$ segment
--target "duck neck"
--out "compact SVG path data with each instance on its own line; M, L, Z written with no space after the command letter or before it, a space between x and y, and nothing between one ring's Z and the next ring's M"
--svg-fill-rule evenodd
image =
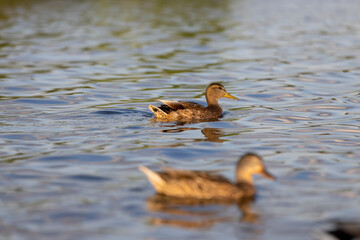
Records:
M236 179L237 184L243 183L246 184L253 186L253 179L252 175L246 172L237 172Z
M242 190L244 195L244 197L251 197L255 195L256 193L255 187L254 187L253 183L253 179L251 175L242 175L241 177L237 176L236 186Z
M207 107L214 107L218 108L222 109L221 108L218 102L218 99L212 98L211 98L206 95Z

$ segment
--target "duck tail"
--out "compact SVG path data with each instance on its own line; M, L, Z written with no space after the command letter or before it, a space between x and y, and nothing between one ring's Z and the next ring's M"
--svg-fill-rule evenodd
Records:
M166 117L167 113L162 110L159 108L155 106L151 105L149 105L149 109L154 113L155 117L161 117L159 118L163 117Z
M165 182L158 173L155 172L144 166L139 166L139 170L143 172L148 178L148 179L150 182L154 187L156 189L160 186L164 184Z

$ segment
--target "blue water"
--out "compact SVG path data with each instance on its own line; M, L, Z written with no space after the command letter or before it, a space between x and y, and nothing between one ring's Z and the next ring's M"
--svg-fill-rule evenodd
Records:
M360 107L360 3L354 0L284 1L245 0L205 1L132 1L90 0L73 2L4 0L0 4L0 239L221 239L326 239L324 232L334 219L359 219L360 171L360 132L359 123ZM259 178L255 178L258 191L257 201L242 208L234 205L211 204L203 206L169 205L153 200L154 191L144 175L136 169L141 164L157 170L164 166L186 169L216 170L233 180L234 165L240 155L250 151L260 154L271 172L278 177L274 182ZM155 122L147 105L158 104L157 99L205 101L204 90L210 82L221 82L229 92L241 100L220 99L225 115L217 121L195 123Z

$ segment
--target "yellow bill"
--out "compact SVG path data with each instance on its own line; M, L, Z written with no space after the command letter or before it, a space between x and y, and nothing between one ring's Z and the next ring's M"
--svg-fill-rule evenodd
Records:
M261 173L263 177L264 175L264 177L269 179L274 180L277 178L271 174L265 169L264 168L262 172Z
M232 99L239 100L239 99L226 92L226 93L223 97L229 98Z

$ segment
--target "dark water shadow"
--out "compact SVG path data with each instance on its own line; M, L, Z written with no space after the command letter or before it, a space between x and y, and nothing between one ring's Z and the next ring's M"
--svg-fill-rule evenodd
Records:
M183 228L208 228L218 223L237 221L251 223L256 223L260 216L251 210L251 205L254 199L245 199L235 202L232 200L210 200L186 199L170 197L157 194L146 200L146 208L151 216L147 217L150 224L157 225L173 226ZM241 216L238 221L232 210L230 215L225 212L223 207L232 207L236 206Z
M92 182L103 181L107 181L111 180L111 178L99 176L88 174L78 174L74 175L66 176L66 180L67 179L78 181Z
M109 115L117 115L134 116L151 117L153 116L153 114L148 112L136 110L130 109L113 109L111 110L101 110L93 112L94 114Z
M36 160L39 162L44 162L48 163L55 162L66 164L64 163L75 164L80 164L84 163L91 164L100 164L111 163L115 160L112 157L104 155L96 154L71 154L67 155L59 155L53 156L53 155L41 157Z

